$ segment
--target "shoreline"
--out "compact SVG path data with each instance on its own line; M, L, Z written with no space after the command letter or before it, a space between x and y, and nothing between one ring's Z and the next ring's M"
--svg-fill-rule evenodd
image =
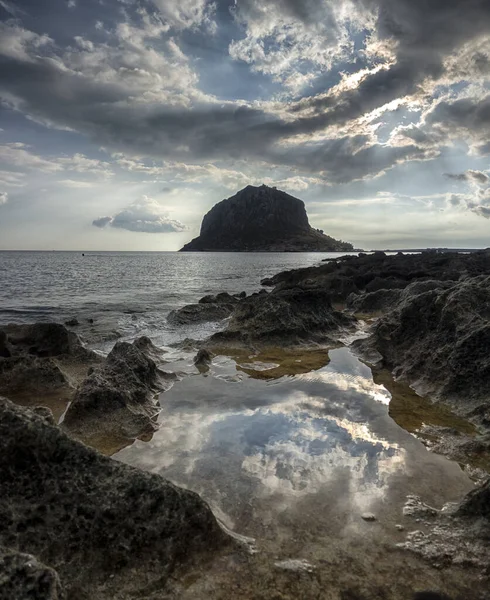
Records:
M440 424L420 433L434 450L460 462L469 453L486 457L489 448L488 395L484 377L475 378L473 371L451 373L448 382L443 377L444 369L432 368L426 358L425 367L413 365L413 358L425 344L423 330L414 338L415 326L407 315L415 315L415 324L423 307L451 306L452 319L462 318L465 334L480 340L487 330L483 321L479 329L475 325L479 312L484 311L490 294L489 281L490 251L481 251L470 255L428 253L424 255L387 256L380 252L366 257L347 257L312 267L280 273L263 283L273 290L235 298L229 294L219 294L174 312L180 317L202 319L227 318L225 329L200 343L191 343L190 349L208 352L202 363L204 373L216 356L254 357L250 364L240 368L247 377L256 373L259 380L290 375L294 370L307 373L326 360L324 349L343 346L342 339L358 331L360 316L373 319L364 339L355 341L351 347L373 367L374 379L396 387L402 385L386 373L397 370L398 377L421 388L421 373L432 384L427 395L449 405L473 424L473 430L459 431L452 417L443 417ZM102 426L107 418L114 423L116 405L119 416L115 421L131 439L152 435L152 422L155 416L155 396L183 376L169 377L167 357L147 339L133 345L122 342L111 358L102 360L86 353L68 330L38 334L36 345L32 341L34 333L24 327L23 333L13 327L0 342L4 378L6 363L24 369L21 379L37 374L48 387L55 381L58 389L70 390L69 416L76 406L84 407L73 422L83 423L82 429L93 430ZM434 522L446 527L448 536L460 532L451 552L455 558L470 538L461 533L460 520L484 519L480 527L487 528L490 517L485 511L485 502L490 493L485 485L466 497L454 517L438 512ZM449 552L432 528L422 539L407 538L405 548L434 561L442 550ZM459 346L443 338L450 322L444 323L442 329L431 330L431 345L450 358ZM454 391L447 399L445 390L458 390L458 377L473 378L469 403L458 401ZM63 372L63 361L75 364L82 355L84 367L74 379ZM480 539L483 530L462 524L473 541ZM101 401L109 391L118 399L112 408ZM44 349L51 338L64 344L63 349ZM487 462L483 461L475 478L484 481ZM407 406L402 393L408 393L408 386L397 397L400 401L399 414ZM430 312L430 319L447 318L447 312ZM122 392L121 386L134 391L134 397ZM62 427L70 434L70 417ZM413 424L405 425L408 431L421 428ZM399 329L406 322L410 336ZM476 565L482 556L466 559ZM471 316L469 329L465 322L465 314ZM474 294L480 301L467 304ZM485 366L479 363L478 369L485 375ZM10 395L3 385L0 390L3 395ZM296 367L299 355L305 363ZM336 311L331 304L346 308Z

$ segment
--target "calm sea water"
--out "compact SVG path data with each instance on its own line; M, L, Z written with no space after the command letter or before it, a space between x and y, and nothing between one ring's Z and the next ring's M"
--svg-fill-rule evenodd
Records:
M78 330L88 343L105 350L120 336L130 339L139 335L149 335L163 346L187 337L202 338L221 326L216 324L187 328L173 328L167 325L166 318L170 311L196 301L205 294L222 291L251 293L260 289L260 280L283 270L319 264L322 259L339 255L318 253L215 253L141 252L90 252L83 255L79 252L0 252L0 324L45 321L63 322L76 317L80 323Z

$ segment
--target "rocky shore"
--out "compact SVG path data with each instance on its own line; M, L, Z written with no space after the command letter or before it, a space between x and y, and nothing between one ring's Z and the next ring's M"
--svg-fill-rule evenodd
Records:
M165 355L147 338L117 343L106 358L86 349L76 334L59 324L10 325L0 329L0 394L10 399L0 399L0 478L3 487L0 502L0 597L7 590L12 598L113 598L116 588L121 598L164 588L171 572L230 543L205 502L196 494L176 487L161 478L119 464L83 444L99 447L104 439L108 453L154 431L160 407L157 396L178 376L165 371ZM255 355L277 363L273 370L278 376L299 371L297 353L311 353L310 365L329 348L348 343L372 368L375 378L392 371L396 381L411 385L418 393L473 423L474 431L463 434L448 427L440 430L433 448L463 463L466 450L489 456L490 443L490 250L470 254L434 253L385 255L379 252L328 260L319 266L280 273L262 283L265 289L253 295L217 293L169 314L168 320L176 327L208 321L223 321L224 329L196 345L195 368L205 374L217 355ZM490 527L490 488L487 480L449 511L434 512L432 534L409 535L403 547L433 562L463 560L488 574ZM483 459L478 479L487 476ZM37 405L54 407L54 414ZM479 551L465 551L471 545Z
M46 409L39 412L20 407L5 399L0 399L0 476L2 491L0 499L0 563L3 567L0 576L0 597L12 599L59 600L63 598L92 599L133 597L163 588L171 572L204 552L209 555L227 543L228 537L221 529L206 503L196 493L178 488L160 477L125 466L68 437L54 422Z

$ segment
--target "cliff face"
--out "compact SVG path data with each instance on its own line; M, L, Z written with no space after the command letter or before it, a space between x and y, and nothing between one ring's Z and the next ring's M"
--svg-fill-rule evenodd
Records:
M218 203L204 216L199 236L184 246L181 251L338 251L352 250L352 245L335 240L310 227L303 201L279 190L263 185L259 187L248 186L233 196Z

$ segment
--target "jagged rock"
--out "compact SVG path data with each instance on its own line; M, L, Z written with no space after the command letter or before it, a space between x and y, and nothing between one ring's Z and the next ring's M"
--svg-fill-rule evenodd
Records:
M209 341L212 345L229 344L263 344L272 345L285 343L290 344L320 341L325 341L330 333L336 333L354 324L353 318L332 308L329 295L319 290L288 289L270 293L259 293L251 295L238 304L228 326L225 331L214 334Z
M139 349L150 358L156 362L157 364L161 364L165 362L163 358L162 358L165 353L165 351L154 344L151 339L146 336L141 336L135 340L134 339L133 345Z
M0 357L5 358L9 358L11 355L10 351L7 346L8 340L6 332L0 330Z
M143 597L147 588L155 592L162 589L175 566L184 565L199 552L209 553L227 543L228 537L221 529L208 506L196 493L179 488L157 475L143 472L103 456L94 450L70 438L58 427L49 424L41 417L4 399L0 399L0 478L2 489L0 497L0 545L31 554L57 571L69 597L96 600Z
M7 600L65 600L65 594L56 571L45 565L32 555L19 552L9 548L0 547L0 598Z
M55 394L68 400L74 392L76 378L71 375L71 371L83 372L83 368L101 360L96 354L86 349L77 335L61 324L51 323L38 323L30 325L6 325L0 331L0 392L12 397L33 395L46 396Z
M233 196L215 205L203 218L200 235L183 247L181 251L210 251L217 250L240 251L347 251L353 249L352 245L332 238L313 228L309 224L304 202L282 191L263 185L259 187L247 186Z
M205 348L201 348L197 353L194 359L194 363L200 372L205 372L209 370L214 354Z
M484 426L490 427L490 352L490 276L481 276L463 280L447 288L446 284L421 293L419 284L406 289L399 305L375 324L370 338L355 343L361 351L374 350L380 353L387 367L394 369L396 377L403 377L426 395L451 403L457 412L476 419Z
M230 316L238 303L239 299L227 293L223 292L216 295L208 295L201 298L197 304L186 305L180 309L170 312L167 318L169 323L177 325L187 325L207 322L220 321Z
M70 388L71 385L67 377L55 361L51 358L42 358L25 356L0 359L0 392L6 394L33 393L43 395L58 391L64 388Z
M28 355L40 357L57 357L61 355L76 355L85 356L91 353L85 349L77 335L73 332L69 331L65 326L55 323L38 323L29 325L8 325L2 328L7 337L7 346L12 356Z
M351 294L347 300L347 306L357 312L364 312L368 313L381 311L386 312L397 306L400 301L412 296L436 289L448 289L456 284L450 280L449 282L433 280L416 281L407 285L405 281L402 289L395 287L389 287L390 279L386 280L388 287L369 292L367 290L373 288L368 285L366 287L366 292L359 294ZM378 278L377 281L381 282L382 280Z
M232 305L238 303L239 297L230 294L226 292L222 292L215 295L207 295L201 298L199 301L200 304L230 304Z
M160 373L155 363L140 347L148 348L148 341L136 341L132 344L125 342L117 342L105 361L101 366L94 368L85 380L81 383L76 392L74 398L65 415L63 426L73 435L84 438L89 430L93 434L105 429L126 437L136 437L144 432L154 431L156 427L153 420L158 412L154 399L156 393L164 388Z
M483 518L487 520L486 527L489 534L490 534L490 478L483 485L472 491L463 499L456 512L457 516L477 518L478 519Z
M42 406L34 406L31 410L37 415L44 419L48 424L55 424L53 413L48 407Z
M432 254L382 255L344 256L332 261L326 262L317 267L310 267L282 272L261 282L271 287L282 288L320 289L330 293L332 301L344 302L351 293L372 292L382 289L404 289L412 283L421 283L432 280L449 283L490 272L490 251L480 251L465 255L457 253Z
M395 289L381 289L374 292L359 294L351 294L347 299L347 307L358 313L371 313L379 311L386 311L393 307L400 298L402 293L401 290Z

